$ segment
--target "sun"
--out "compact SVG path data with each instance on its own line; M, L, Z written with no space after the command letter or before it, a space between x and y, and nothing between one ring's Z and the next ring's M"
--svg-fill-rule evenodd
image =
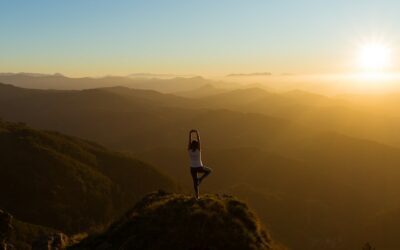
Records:
M384 70L389 68L391 64L391 49L386 45L382 43L366 43L359 46L358 57L358 63L361 69L371 72L375 72Z

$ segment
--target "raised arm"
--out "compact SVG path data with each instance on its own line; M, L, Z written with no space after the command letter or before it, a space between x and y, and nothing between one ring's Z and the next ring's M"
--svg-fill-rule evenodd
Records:
M199 150L201 150L201 146L200 139L199 131L197 130L195 130L196 135L199 146Z
M188 150L190 149L191 139L191 135L193 131L194 133L194 130L190 130L188 140Z

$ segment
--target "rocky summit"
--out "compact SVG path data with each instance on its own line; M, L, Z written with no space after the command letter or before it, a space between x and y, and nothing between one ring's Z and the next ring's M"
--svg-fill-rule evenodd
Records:
M273 241L256 216L245 203L231 196L208 194L197 200L188 195L168 193L159 190L146 196L134 207L102 233L90 236L69 249L155 249L186 249L190 250L223 249L283 249Z

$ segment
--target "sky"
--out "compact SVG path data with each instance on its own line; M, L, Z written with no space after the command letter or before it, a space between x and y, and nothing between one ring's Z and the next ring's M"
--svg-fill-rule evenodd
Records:
M390 0L373 1L369 0L317 0L281 0L277 1L265 0L193 0L189 1L177 0L44 0L0 0L0 72L16 72L61 73L72 76L126 75L132 73L147 72L169 74L202 75L222 75L234 73L269 72L276 74L334 74L342 72L351 72L355 70L353 63L357 47L360 42L370 39L379 39L392 46L395 58L400 36L400 1ZM392 70L397 70L395 64Z

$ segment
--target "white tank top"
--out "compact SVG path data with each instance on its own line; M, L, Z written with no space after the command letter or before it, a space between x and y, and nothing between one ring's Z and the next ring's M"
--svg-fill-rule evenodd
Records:
M201 159L201 151L197 149L194 151L193 151L189 149L188 152L189 152L189 156L191 165L192 168L203 167L203 165Z

